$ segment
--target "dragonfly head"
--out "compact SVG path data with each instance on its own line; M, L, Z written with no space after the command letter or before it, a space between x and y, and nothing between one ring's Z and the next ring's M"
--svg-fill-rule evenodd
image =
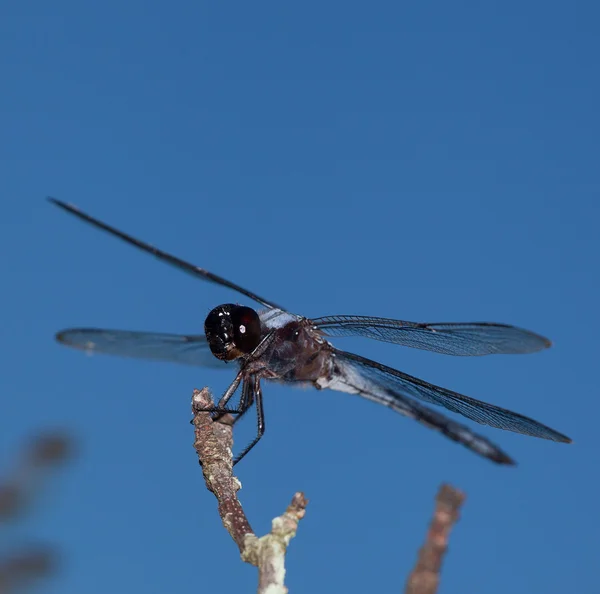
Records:
M261 336L261 328L260 319L256 311L249 307L232 304L224 304L213 309L208 315L205 321L205 334L210 348L214 356L221 360L230 361L252 352L260 342Z

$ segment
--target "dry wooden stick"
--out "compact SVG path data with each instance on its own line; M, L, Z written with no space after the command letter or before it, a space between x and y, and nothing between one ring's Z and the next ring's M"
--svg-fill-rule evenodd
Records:
M242 484L233 475L232 447L233 443L232 426L233 416L225 415L216 422L208 411L215 405L207 387L193 392L192 403L193 421L195 428L195 448L202 467L207 487L216 496L220 518L239 549L243 560L259 568L259 594L284 594L288 592L284 584L285 570L285 553L290 540L295 536L299 521L304 515L308 501L301 492L296 493L284 514L273 520L271 532L260 538L255 535L236 495ZM465 498L463 493L448 485L442 485L436 498L436 507L424 545L419 552L417 562L407 581L405 594L435 594L439 584L439 576L443 557L446 551L450 530L459 517L459 510Z
M435 594L439 584L442 559L448 548L448 540L451 529L459 517L459 510L465 498L465 494L449 485L442 485L436 498L436 507L425 542L419 552L417 561L413 570L408 579L406 587L405 594Z
M258 594L287 594L287 589L284 584L285 570L285 554L290 540L295 536L299 521L303 518L308 501L302 492L296 493L286 511L272 521L272 528L270 533L259 538L254 533L237 496L237 492L241 487L239 480L233 476L232 437L232 416L226 415L215 422L207 409L211 409L214 405L209 389L205 388L194 391L192 398L192 409L195 432L194 446L201 464L207 487L217 498L219 514L225 527L239 548L243 560L257 567L259 571Z

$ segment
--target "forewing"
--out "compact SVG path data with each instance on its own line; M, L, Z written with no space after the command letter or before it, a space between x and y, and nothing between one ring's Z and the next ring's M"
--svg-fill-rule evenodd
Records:
M76 207L55 198L49 197L49 201L71 214L99 229L104 231L141 250L154 256L158 259L195 277L215 283L232 289L250 298L267 307L278 307L273 302L266 300L254 293L234 283L207 270L190 263L123 232L81 211Z
M466 356L477 356L495 354L518 354L535 352L551 346L551 341L537 334L511 325L481 322L461 323L422 323L374 317L341 315L323 317L311 320L319 330L330 336L360 336L377 340L449 355Z
M372 393L390 406L396 401L404 403L408 397L443 407L481 424L532 436L560 442L571 442L570 438L532 419L515 412L487 403L429 383L394 369L351 353L334 350L334 359L339 362L342 371L349 370L357 382L362 382L361 389Z
M189 365L225 369L227 364L215 358L210 349L204 335L185 335L88 328L75 328L59 332L56 337L59 342L73 348L79 349L91 354L97 353L177 363Z

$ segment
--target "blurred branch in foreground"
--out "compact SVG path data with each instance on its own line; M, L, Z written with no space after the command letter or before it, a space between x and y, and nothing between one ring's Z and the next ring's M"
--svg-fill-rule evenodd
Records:
M225 527L239 548L242 560L258 567L259 573L258 594L286 594L288 591L284 584L285 570L285 555L289 542L296 534L299 520L303 518L308 501L302 492L296 493L285 512L273 520L271 533L259 538L254 534L236 493L241 487L239 480L233 476L233 417L228 414L214 420L210 411L214 406L209 388L193 391L192 409L195 432L194 446L201 464L207 487L217 498L219 514ZM405 594L435 594L438 587L442 558L447 549L449 532L459 516L458 512L465 498L464 494L448 485L442 485L436 499L436 508L425 543L419 552L417 563L407 582Z
M0 483L0 523L6 524L22 519L41 495L45 483L53 477L56 469L72 456L73 448L71 439L65 433L47 433L35 437L25 447L13 469ZM0 594L14 593L22 590L36 580L51 575L56 566L56 553L53 547L35 544L17 551L11 550L3 551L0 557Z

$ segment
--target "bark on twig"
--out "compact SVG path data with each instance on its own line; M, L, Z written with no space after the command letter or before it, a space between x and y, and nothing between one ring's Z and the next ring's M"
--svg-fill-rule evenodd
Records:
M195 437L194 445L200 462L207 487L216 497L218 504L218 511L224 525L240 550L241 556L244 561L257 567L259 571L258 590L259 594L284 594L288 592L284 584L285 570L285 553L290 540L295 536L299 521L304 515L308 501L302 492L296 493L286 511L272 521L272 528L270 533L260 538L255 535L245 514L236 493L241 487L239 480L233 476L232 438L232 416L226 415L215 422L207 410L214 406L208 387L201 390L194 390L192 401L192 408Z
M448 540L451 529L459 517L459 510L465 499L465 494L449 485L442 485L436 498L436 507L424 545L419 552L416 564L408 579L405 594L435 594L439 584L441 566L443 557L448 547Z
M217 498L219 514L225 527L239 548L243 560L259 568L259 594L284 594L288 592L284 584L285 570L285 553L290 540L295 536L299 521L304 516L307 500L302 493L296 493L285 513L273 520L271 532L260 538L255 535L236 495L242 484L233 476L232 453L232 416L226 415L215 421L208 411L214 406L208 387L201 390L194 390L192 401L193 422L195 427L195 447L203 472L207 487ZM448 485L442 485L436 498L436 507L424 545L419 552L416 564L408 579L405 594L433 594L437 591L442 560L446 551L450 530L459 517L459 510L465 498L463 493Z

